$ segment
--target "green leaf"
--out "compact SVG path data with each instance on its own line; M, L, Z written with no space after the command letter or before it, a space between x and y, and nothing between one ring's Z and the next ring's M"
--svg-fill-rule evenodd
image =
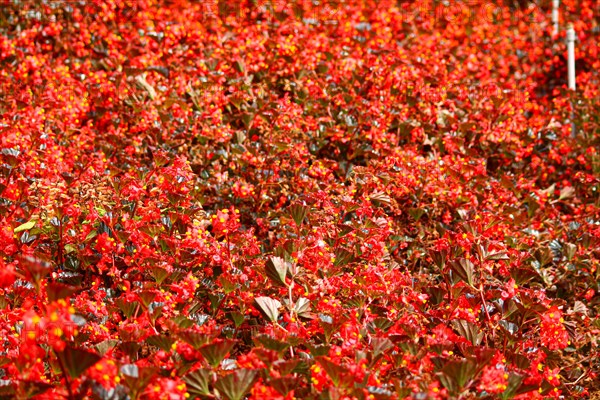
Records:
M157 294L150 290L144 290L138 294L141 300L143 305L147 308L154 300Z
M275 367L276 367L279 372L280 376L284 376L289 374L295 371L299 365L301 361L297 359L287 360L278 359L280 360L275 361L273 365Z
M321 328L322 327L326 342L329 343L332 338L339 330L344 322L343 318L338 318L334 319L332 316L325 314L318 314L318 317Z
M241 400L250 389L253 384L257 374L257 370L241 369L224 376L217 380L215 386L220 393L228 400Z
M255 115L251 113L244 113L242 116L242 120L246 129L248 129L250 126L253 120Z
M394 343L388 338L374 337L371 343L373 347L373 353L367 353L368 360L369 362L368 367L373 368L376 364L387 352L395 347Z
M565 246L565 255L568 261L571 261L576 253L577 247L575 244L570 243L566 243Z
M101 356L104 356L107 352L113 348L118 344L118 340L111 339L107 339L99 343L94 346L95 348Z
M196 350L203 346L207 344L211 341L212 337L206 334L201 333L193 331L183 331L178 333L178 337L190 345Z
M17 158L20 154L20 150L16 148L3 148L0 152L5 158L10 160L9 165L14 166L16 166L18 162Z
M352 384L353 380L353 376L349 372L349 370L331 361L325 357L318 357L316 359L326 372L333 382L336 387L348 387Z
M346 249L340 247L335 250L335 260L333 264L336 266L342 266L346 265L351 262L354 261L355 257L354 254Z
M471 286L475 285L474 284L473 277L474 269L474 265L469 259L462 258L455 262L451 263L450 266L451 270L462 280L466 282Z
M380 355L395 347L392 341L386 338L379 338L377 337L372 339L373 352L374 358L375 358Z
M88 234L84 240L84 242L88 242L99 234L98 233L95 229Z
M23 232L19 239L22 244L29 244L33 242L37 237L37 235L30 235L28 231L24 231L26 232Z
M295 222L297 226L300 226L304 220L309 210L309 207L305 205L297 203L295 203L290 206L290 210L292 217Z
M77 349L67 345L64 350L60 352L56 352L58 358L62 366L71 378L77 378L83 374L87 369L97 363L102 357L95 353L93 353L87 350Z
M124 340L119 343L118 348L121 352L122 351L131 357L136 357L141 347L141 345L134 341L131 341L129 336L125 339L123 337L122 340Z
M518 332L519 328L517 324L504 320L500 320L499 322L499 326L501 326L504 331L506 331L512 338Z
M448 255L446 250L442 250L440 251L430 251L430 255L432 258L434 262L438 267L441 270L443 270L445 266Z
M73 252L77 251L77 246L73 244L66 244L64 247L65 254L69 254Z
M501 399L506 399L506 400L514 398L525 377L511 372L509 375L508 382L507 386L504 392L500 395Z
M171 319L178 327L183 329L187 329L191 327L195 324L195 321L189 318L188 318L184 315L178 315Z
M39 288L39 284L41 280L49 274L52 270L52 264L49 262L34 256L23 256L19 258L20 263L20 267L26 272L26 277L29 281L33 282L37 289Z
M526 203L528 216L531 218L539 208L540 206L537 200L530 195L528 195L525 200L524 203Z
M338 232L338 237L342 237L348 234L353 231L354 231L354 228L351 226L343 224L338 224L337 227L339 231Z
M453 320L452 323L453 327L457 330L459 334L471 342L474 346L478 346L481 342L483 338L483 333L479 331L479 329L477 325L465 320Z
M456 394L461 390L470 379L472 379L477 369L475 362L468 360L462 360L460 361L452 361L447 363L443 368L440 375L440 380L445 387L452 393Z
M239 96L231 96L229 99L230 103L232 104L239 110L243 100L243 98ZM238 135L238 142L242 144L242 140L241 142Z
M36 222L37 221L31 220L33 221L29 221L20 225L16 228L14 229L14 233L16 233L27 230L31 229L35 226Z
M211 366L215 368L219 366L221 362L225 357L233 348L235 345L235 341L230 340L226 340L202 346L199 349L200 352Z
M277 322L279 315L279 309L282 305L280 301L267 297L256 297L255 301L258 308L271 322Z
M425 214L425 210L421 208L410 208L408 211L409 215L415 219L415 221L419 221L420 218Z
M311 346L313 345L307 343L307 346L309 350L311 355L314 357L324 356L328 354L331 347L332 346L326 345L319 345Z
M265 269L268 277L276 283L280 285L287 286L285 279L290 267L289 263L280 257L272 257L265 263Z
M236 60L234 63L234 68L239 72L244 73L245 71L245 65L244 61L240 59L241 60Z
M431 297L432 304L437 306L438 305L443 301L447 293L447 291L441 287L433 286L431 286L426 289L428 293Z
M245 316L243 313L235 311L231 311L233 312L228 313L228 317L234 322L236 328L238 328L242 325L245 320Z
M298 298L298 299L294 305L294 311L299 315L301 315L309 311L310 311L310 301L306 298L302 297Z
M372 219L371 218L367 218L365 222L365 223L364 227L368 229L376 229L380 228L378 224Z
M160 349L166 351L171 351L171 347L175 341L173 338L168 337L161 335L154 335L152 336L151 336L146 339L146 343L159 348Z
M569 186L566 186L561 189L558 201L568 199L574 197L576 192L574 188Z
M369 197L372 202L373 200L375 205L379 205L376 203L380 203L390 205L392 202L390 196L385 193L381 191L377 191L369 195Z
M52 302L69 297L75 293L79 290L78 288L60 283L54 282L50 282L46 287L47 296L49 301Z
M510 275L515 281L516 285L522 285L529 282L535 278L539 278L540 277L539 273L530 267L525 268L521 268L517 267L510 270Z
M297 389L299 383L299 379L294 377L283 377L276 379L271 379L270 384L275 390L283 396L285 396L293 390Z
M156 283L160 285L169 275L169 273L166 269L159 267L155 267L150 270L152 276L156 282Z
M544 247L537 249L534 253L535 260L536 259L539 263L541 268L548 264L552 262L553 258L553 254L551 249L548 247Z
M278 340L271 337L267 335L260 335L253 339L258 344L262 345L266 349L275 351L279 353L284 351L291 346L290 344Z
M374 319L373 324L375 327L385 332L385 331L389 330L393 325L394 327L394 322L391 320L387 318L383 317L379 317Z
M225 294L228 294L232 292L237 289L237 285L236 283L231 281L223 276L219 276L219 283L220 281L222 287Z
M126 300L122 298L120 298L115 301L115 303L127 318L138 317L142 312L142 308L137 306L141 306L139 302L131 302Z
M19 383L21 393L26 395L25 399L26 398L33 398L44 393L54 386L44 382L38 381L24 380ZM0 390L0 397L2 393ZM15 398L11 396L10 398Z
M407 385L404 380L399 379L395 377L392 381L394 385L394 389L398 397L398 398L403 399L409 397L413 392L411 388L406 386Z
M193 396L210 396L210 391L209 384L211 379L210 378L211 374L209 370L203 369L199 369L185 375L183 379L186 384L186 388L188 393Z
M139 398L139 394L144 390L145 390L150 381L155 375L158 369L155 367L139 367L134 364L126 364L121 367L120 371L123 377L123 384L129 389L130 393L128 393L130 398L135 399Z
M506 252L501 251L499 252L489 253L486 258L486 260L507 260L510 258L509 257Z

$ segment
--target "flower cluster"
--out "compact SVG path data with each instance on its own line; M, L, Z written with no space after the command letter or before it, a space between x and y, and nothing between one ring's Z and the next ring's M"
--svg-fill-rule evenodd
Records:
M550 1L378 1L110 0L102 1L3 1L0 17L0 398L263 399L586 398L598 393L600 194L600 108L597 3L591 0L561 0L561 30L554 34ZM577 92L566 90L565 28L568 22L577 30Z

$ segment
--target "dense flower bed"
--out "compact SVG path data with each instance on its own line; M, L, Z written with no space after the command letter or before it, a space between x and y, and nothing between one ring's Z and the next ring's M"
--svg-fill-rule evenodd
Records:
M223 1L145 0L97 1L1 0L0 21L0 398L135 399L395 399L584 397L598 390L600 212L599 13L595 0L562 0L560 34L553 36L549 2L419 1ZM577 32L577 93L566 91L565 25L572 21Z

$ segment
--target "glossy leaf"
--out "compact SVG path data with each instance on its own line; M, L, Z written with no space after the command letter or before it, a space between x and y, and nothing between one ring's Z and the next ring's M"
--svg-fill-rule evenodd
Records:
M198 349L207 361L212 367L216 367L220 365L221 362L232 349L235 345L235 341L229 340L222 340L224 341L215 342L202 346Z
M194 396L209 396L211 392L210 389L210 385L212 380L210 371L205 369L199 369L185 375L183 379L186 384L186 388L187 392Z
M283 286L287 286L286 281L286 277L290 268L290 264L282 258L278 257L270 257L267 261L265 265L265 269L268 277L274 282Z
M272 322L277 322L279 315L279 309L282 305L280 301L267 297L258 297L254 300L259 310L264 314L266 318Z
M221 377L216 382L215 386L224 397L229 400L241 400L248 391L249 391L253 384L257 374L257 370L240 369L239 370Z
M305 205L297 203L295 203L290 206L290 212L293 219L297 226L300 226L306 217L308 213L309 209L309 207Z
M32 221L34 220L30 221L29 221L20 225L14 229L14 233L18 233L24 231L32 229L36 224L36 221Z
M257 344L269 350L272 350L280 353L290 347L290 343L283 342L266 335L259 335L254 339Z
M474 286L474 271L475 267L473 263L469 260L462 258L455 262L451 263L450 266L451 270L455 273L457 277L469 284L470 286Z
M55 301L69 297L81 290L76 287L55 282L51 282L46 287L46 291L49 301Z
M440 374L440 379L443 385L452 393L458 393L474 375L476 371L476 364L469 360L463 360L459 361L450 361L444 366Z
M468 321L462 320L455 320L452 324L455 329L457 330L460 335L470 341L474 346L479 346L484 336L477 325Z
M351 384L353 379L352 376L346 368L331 360L325 357L319 357L315 359L321 365L333 382L334 386L339 387L349 387Z
M72 378L77 378L83 374L87 369L97 363L102 358L99 355L90 351L76 348L67 345L64 350L56 353L61 365L69 375Z

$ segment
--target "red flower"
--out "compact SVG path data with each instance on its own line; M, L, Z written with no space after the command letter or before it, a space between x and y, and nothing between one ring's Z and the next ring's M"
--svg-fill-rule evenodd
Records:
M90 368L87 372L88 376L93 379L101 385L106 389L111 389L115 387L120 381L120 377L118 375L118 370L115 361L108 359L103 359Z
M483 371L480 381L479 385L477 386L478 390L482 391L486 391L487 393L496 394L504 392L506 390L508 381L508 375L506 371L502 368L486 366Z
M552 350L564 349L569 343L569 336L563 324L562 312L556 307L551 307L541 316L540 333L542 344Z
M1 258L0 260L0 288L5 288L10 286L14 283L16 278L15 269L13 265L5 263Z

